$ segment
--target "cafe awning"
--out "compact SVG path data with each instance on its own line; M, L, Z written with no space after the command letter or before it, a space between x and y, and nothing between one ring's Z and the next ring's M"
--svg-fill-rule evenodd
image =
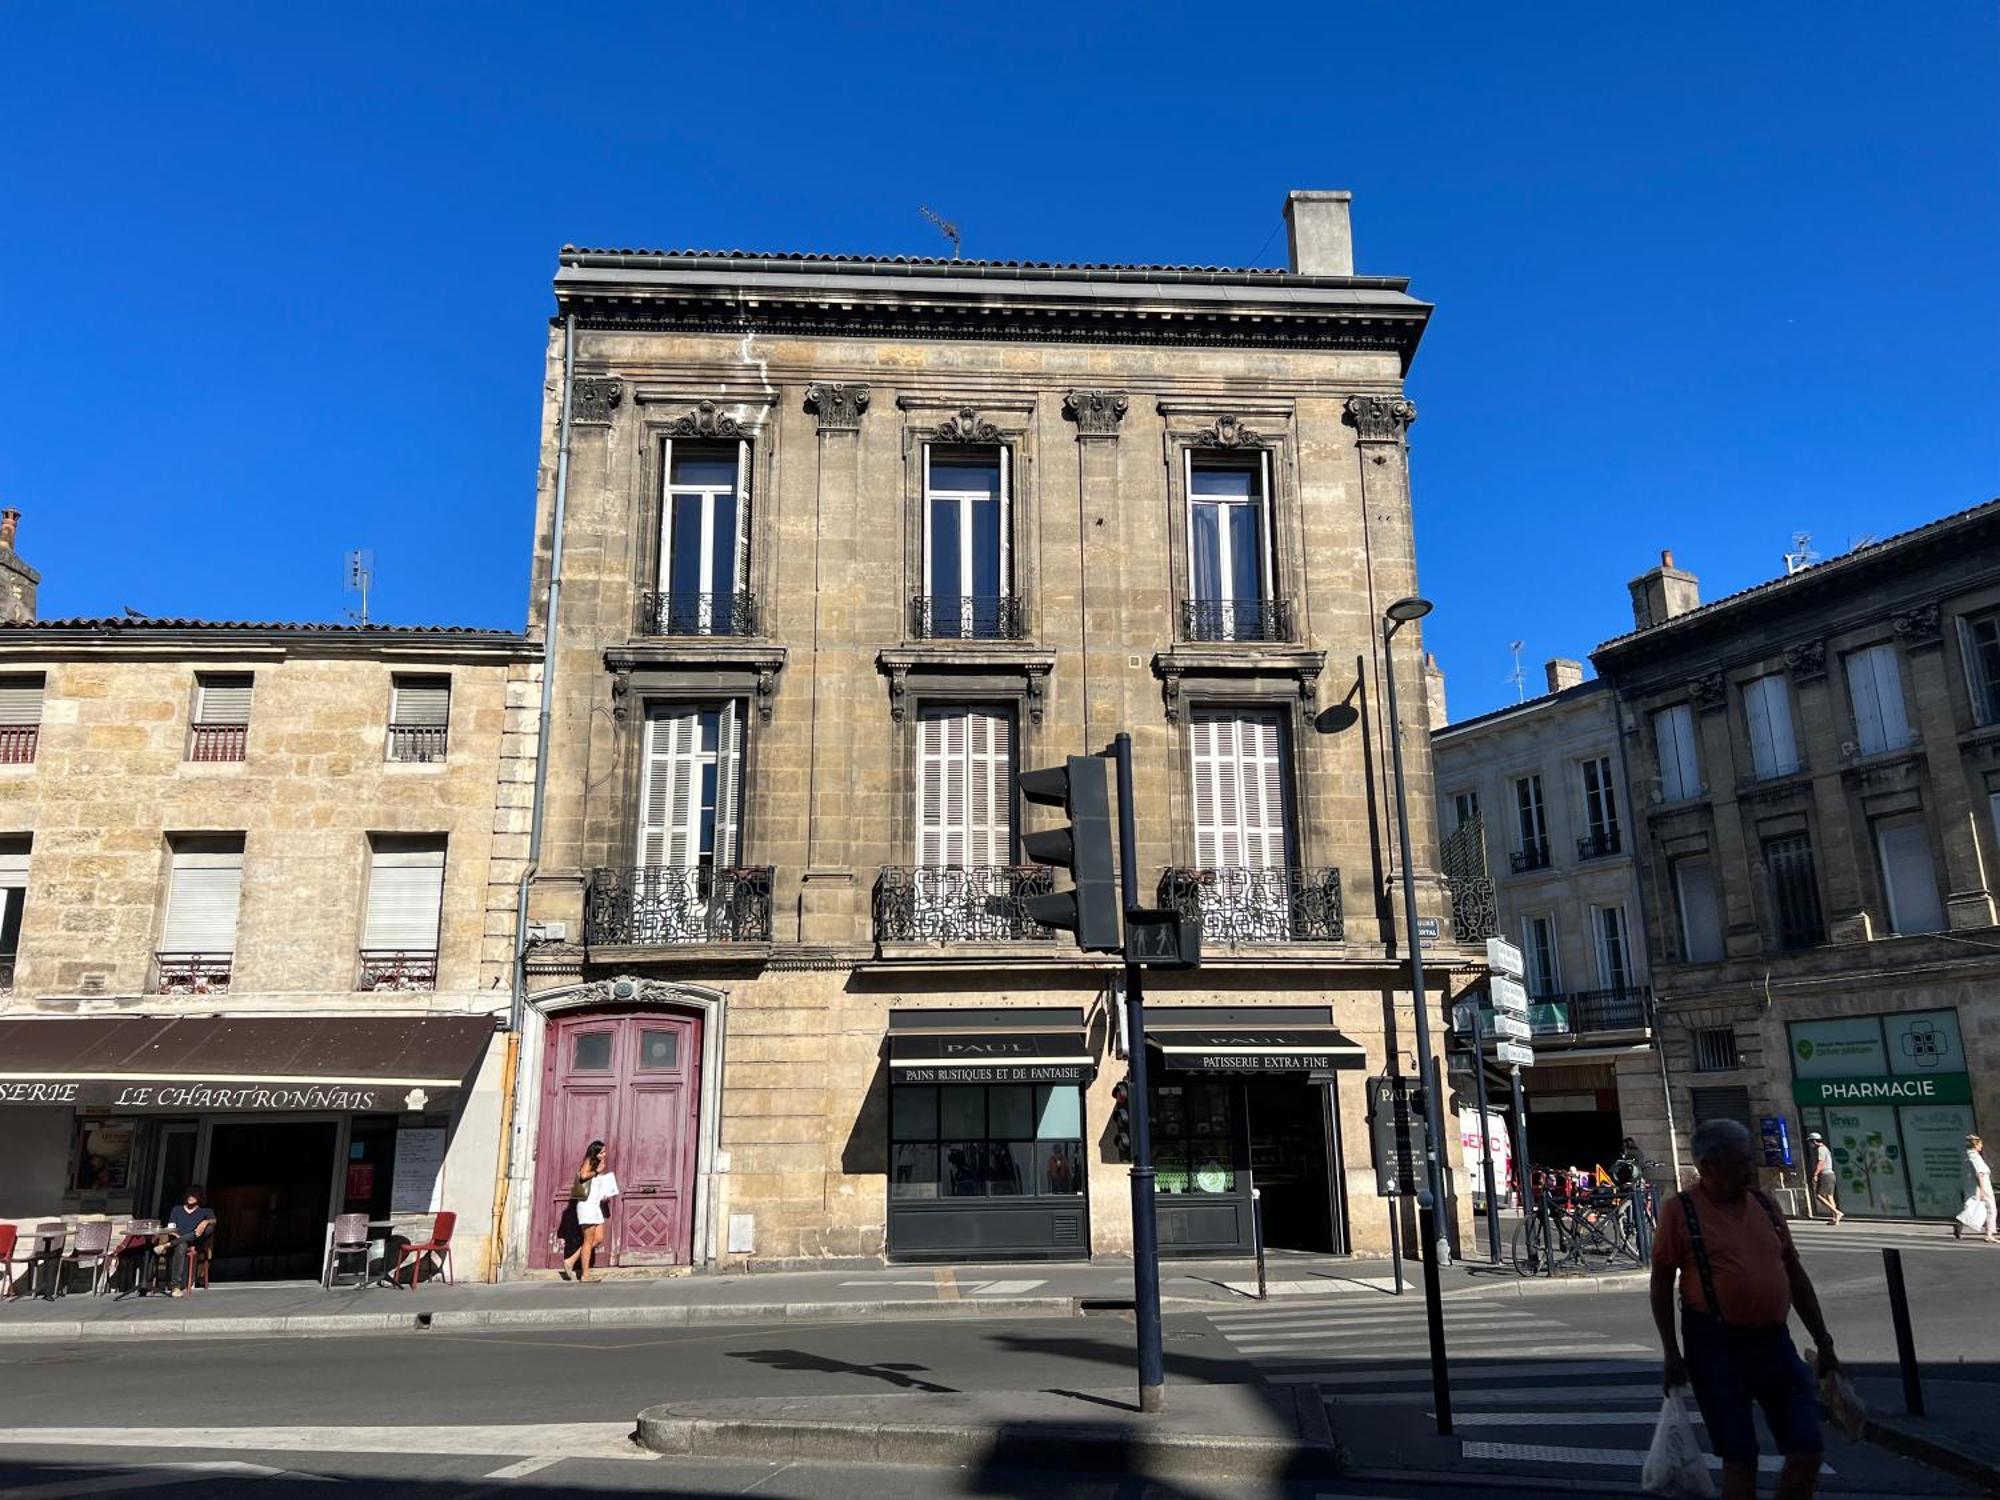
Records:
M1081 1008L1042 1007L1015 1009L904 1009L891 1011L887 1053L894 1083L1015 1083L1087 1081L1094 1069Z
M493 1017L483 1016L255 1018L184 1017L33 1018L0 1021L0 1104L42 1104L121 1113L399 1112L449 1109L482 1060L495 1029Z
M1333 1026L1328 1010L1311 1007L1181 1007L1153 1012L1147 1019L1147 1039L1168 1070L1239 1074L1321 1073L1365 1068L1366 1049Z

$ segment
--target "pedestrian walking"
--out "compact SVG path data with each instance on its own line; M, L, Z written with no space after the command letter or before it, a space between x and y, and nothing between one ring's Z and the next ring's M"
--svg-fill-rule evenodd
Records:
M1976 1134L1966 1136L1967 1160L1967 1173L1971 1190L1961 1211L1954 1223L1954 1238L1961 1238L1966 1227L1982 1232L1986 1243L2000 1244L2000 1204L1996 1204L1996 1199L1991 1166L1983 1156L1983 1138Z
M1702 1124L1693 1138L1699 1181L1661 1207L1653 1252L1650 1304L1664 1351L1664 1384L1669 1391L1690 1383L1715 1452L1723 1463L1723 1500L1749 1500L1757 1494L1758 1447L1752 1404L1760 1407L1784 1460L1776 1494L1783 1500L1800 1500L1815 1493L1823 1449L1814 1379L1792 1343L1787 1320L1794 1307L1816 1343L1821 1375L1839 1369L1819 1301L1776 1204L1756 1185L1757 1161L1748 1130L1736 1121L1718 1120ZM1677 1277L1681 1317L1677 1338L1674 1302Z
M567 1280L572 1264L577 1282L586 1280L593 1261L596 1248L604 1241L608 1203L620 1192L615 1176L609 1169L606 1142L598 1140L591 1143L579 1168L570 1195L575 1221L581 1232L577 1249L566 1255L561 1271Z
M1820 1132L1809 1132L1807 1137L1811 1158L1812 1192L1814 1198L1825 1207L1834 1225L1838 1226L1844 1218L1836 1197L1837 1181L1832 1154Z

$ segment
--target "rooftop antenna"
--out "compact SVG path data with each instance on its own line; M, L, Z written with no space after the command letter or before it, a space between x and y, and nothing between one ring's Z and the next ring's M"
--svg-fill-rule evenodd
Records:
M960 230L956 224L945 219L927 205L920 205L920 213L953 243L953 258L956 262L960 258L961 244Z
M1811 547L1811 533L1797 530L1792 536L1793 549L1783 554L1786 576L1794 575L1820 560L1820 554Z
M363 626L369 624L369 596L373 580L374 555L371 549L354 549L345 554L344 594L358 597L358 606L350 606L346 612L349 619Z
M1515 687L1517 695L1517 702L1525 700L1525 676L1522 659L1525 642L1521 640L1515 640L1509 644L1513 657L1513 671L1504 679Z

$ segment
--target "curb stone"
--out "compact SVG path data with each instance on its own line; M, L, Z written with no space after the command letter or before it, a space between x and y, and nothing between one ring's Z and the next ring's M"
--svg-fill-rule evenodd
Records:
M2000 1465L1989 1459L1979 1457L1941 1439L1870 1416L1865 1423L1863 1435L1866 1441L1944 1472L1980 1485L1992 1493L2000 1494Z

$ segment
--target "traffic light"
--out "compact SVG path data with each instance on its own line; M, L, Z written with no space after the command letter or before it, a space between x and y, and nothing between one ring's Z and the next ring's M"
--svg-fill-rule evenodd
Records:
M1022 772L1016 777L1021 794L1030 803L1064 808L1071 817L1071 825L1024 835L1023 850L1031 861L1070 870L1074 889L1027 897L1023 904L1026 913L1041 925L1073 931L1081 948L1094 951L1121 950L1121 896L1114 866L1106 760L1091 756L1071 756L1064 766Z
M1113 1153L1119 1161L1129 1162L1132 1158L1131 1131L1128 1080L1119 1080L1114 1084L1113 1091L1114 1102L1111 1117L1111 1138Z

